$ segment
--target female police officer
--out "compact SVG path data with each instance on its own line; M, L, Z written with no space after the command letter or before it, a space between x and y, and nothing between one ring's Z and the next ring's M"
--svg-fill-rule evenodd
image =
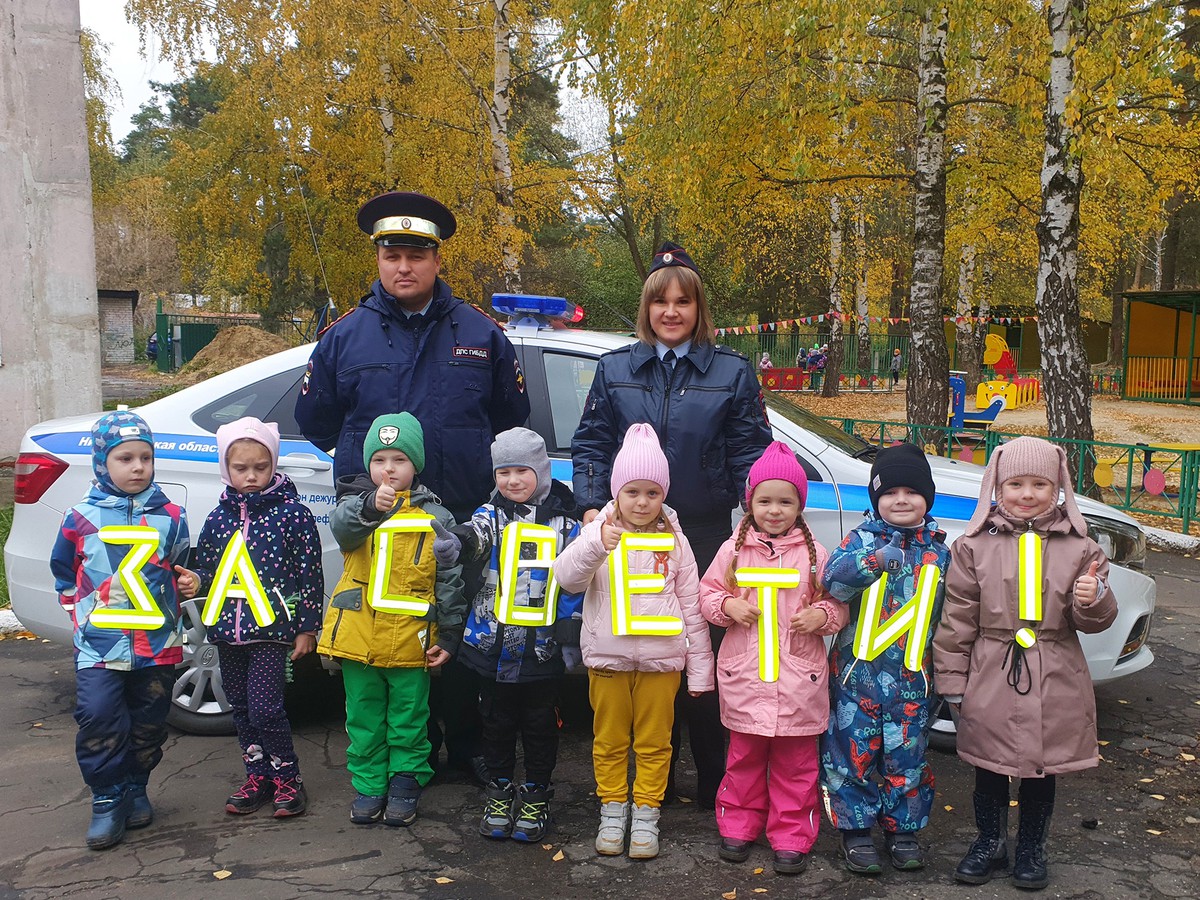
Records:
M750 467L772 440L754 367L744 356L714 343L714 333L698 268L684 249L668 241L656 254L642 292L637 323L638 342L602 355L572 445L575 496L588 522L609 499L610 466L623 435L631 424L645 422L655 427L670 465L672 487L666 501L675 510L702 573L730 533L732 509L738 505ZM715 692L691 699L683 688L679 694L698 771L697 802L711 809L725 768L725 741ZM714 634L714 650L720 634Z

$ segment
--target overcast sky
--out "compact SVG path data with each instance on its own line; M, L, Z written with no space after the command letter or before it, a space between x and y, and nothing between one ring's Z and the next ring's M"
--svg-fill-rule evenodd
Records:
M130 120L143 104L153 96L148 81L169 82L177 80L174 67L158 60L158 42L152 35L148 36L145 59L139 51L139 31L125 20L124 0L80 0L81 24L97 33L108 46L106 61L108 69L120 87L121 97L114 102L110 122L114 140L118 145L131 128Z

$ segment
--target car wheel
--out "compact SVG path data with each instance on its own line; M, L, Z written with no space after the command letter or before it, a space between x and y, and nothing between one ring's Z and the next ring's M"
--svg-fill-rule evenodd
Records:
M928 741L930 747L945 752L956 752L956 724L950 704L938 696L937 700L931 711L930 726Z
M179 667L167 719L169 724L187 733L203 735L229 735L235 733L230 707L222 687L216 646L207 641L206 630L201 620L200 607L196 600L181 602L184 629L183 660Z

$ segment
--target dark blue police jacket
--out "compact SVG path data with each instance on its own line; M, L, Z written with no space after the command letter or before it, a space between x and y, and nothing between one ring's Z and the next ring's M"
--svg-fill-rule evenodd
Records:
M686 356L675 364L673 371L658 359L655 348L640 341L602 355L572 445L575 497L581 509L600 508L609 499L612 461L629 425L646 422L654 427L669 462L671 483L666 502L676 511L683 526L729 522L730 512L742 500L749 470L771 441L758 379L746 357L725 347L693 344Z
M359 305L324 331L313 351L294 415L304 436L322 450L335 449L334 480L364 471L363 438L372 421L381 414L408 411L420 421L424 430L426 464L420 478L461 521L487 499L494 487L489 446L497 433L525 423L530 409L524 378L511 343L493 319L453 295L448 285L438 278L430 308L424 314L406 317L377 279Z

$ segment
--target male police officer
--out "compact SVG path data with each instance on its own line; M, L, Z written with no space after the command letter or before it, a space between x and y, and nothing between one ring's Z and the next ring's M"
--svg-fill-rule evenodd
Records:
M489 448L496 434L524 423L531 410L514 348L499 327L482 312L452 295L450 287L440 278L440 244L457 230L454 215L440 202L419 193L389 192L367 201L358 212L357 224L375 243L379 276L359 305L325 330L311 356L294 415L301 431L313 444L327 451L335 448L334 480L363 471L363 442L370 423L380 414L408 411L422 423L425 441L425 465L420 479L460 521L466 521L494 488ZM479 775L477 687L464 667L454 662L446 666L431 694L431 706L445 720L447 749L451 764ZM441 741L436 712L430 719L434 760Z
M327 451L336 447L334 479L363 472L362 443L370 423L380 414L409 411L421 422L424 431L426 464L420 479L460 521L465 521L494 489L489 447L496 434L526 422L530 407L515 350L500 328L482 312L455 297L441 278L440 244L456 231L455 216L440 202L418 193L389 192L366 202L357 215L358 226L375 242L379 277L357 307L327 328L313 352L294 414L302 432L313 444Z

